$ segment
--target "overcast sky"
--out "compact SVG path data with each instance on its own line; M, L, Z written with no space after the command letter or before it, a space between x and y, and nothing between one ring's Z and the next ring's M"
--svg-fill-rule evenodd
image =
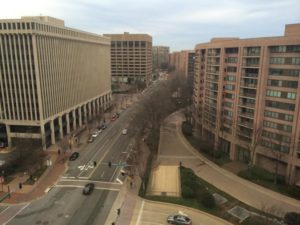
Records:
M24 16L38 16L40 15L56 17L65 20L66 26L86 31L100 34L107 33L122 33L125 31L132 33L145 33L150 34L153 38L153 45L161 45L170 46L171 51L175 51L187 49L193 49L196 44L209 41L213 37L239 37L244 38L268 36L279 36L283 35L285 24L296 23L300 23L300 0L46 0L2 0L0 10L0 19L17 18Z

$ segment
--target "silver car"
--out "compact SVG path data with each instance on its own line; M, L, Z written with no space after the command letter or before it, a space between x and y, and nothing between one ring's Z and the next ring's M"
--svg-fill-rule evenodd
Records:
M192 223L191 219L186 216L178 214L174 214L176 215L172 215L168 216L167 221L167 222L171 224L182 225L191 225Z

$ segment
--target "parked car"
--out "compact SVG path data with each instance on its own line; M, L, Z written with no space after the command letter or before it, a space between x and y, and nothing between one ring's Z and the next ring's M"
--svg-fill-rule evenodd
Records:
M94 138L98 136L99 132L98 134L98 131L94 131L92 134L92 138L93 136Z
M103 130L107 128L107 125L105 124L103 124L99 127Z
M76 152L72 153L72 154L69 158L70 161L74 161L75 160L79 157L79 153L77 152Z
M123 129L122 132L123 135L126 135L127 133L127 129Z
M176 214L168 216L167 221L167 222L171 224L182 225L191 225L192 223L191 219L186 216L178 214Z
M91 135L87 141L88 143L92 143L94 141L94 137L92 136Z
M91 194L94 188L94 183L89 183L87 184L86 184L82 192L83 192L83 195L87 195Z

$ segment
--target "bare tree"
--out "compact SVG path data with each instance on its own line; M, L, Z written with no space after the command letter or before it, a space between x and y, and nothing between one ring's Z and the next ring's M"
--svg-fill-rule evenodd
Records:
M250 153L250 156L249 167L251 173L251 168L253 168L254 164L254 159L256 155L256 151L261 141L262 127L260 126L256 128L258 129L254 129L252 137L252 139L251 143L247 145L247 149L248 149Z

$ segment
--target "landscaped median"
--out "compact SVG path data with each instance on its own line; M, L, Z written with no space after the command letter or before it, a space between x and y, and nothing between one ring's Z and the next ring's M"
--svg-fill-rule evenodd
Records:
M179 169L180 173L181 191L181 197L161 196L148 195L144 196L147 199L151 200L171 203L185 206L194 208L214 215L231 222L231 223L236 224L248 225L252 224L259 225L278 225L281 219L270 215L270 211L275 209L267 208L263 212L248 206L211 185L195 175L191 169L180 166Z

